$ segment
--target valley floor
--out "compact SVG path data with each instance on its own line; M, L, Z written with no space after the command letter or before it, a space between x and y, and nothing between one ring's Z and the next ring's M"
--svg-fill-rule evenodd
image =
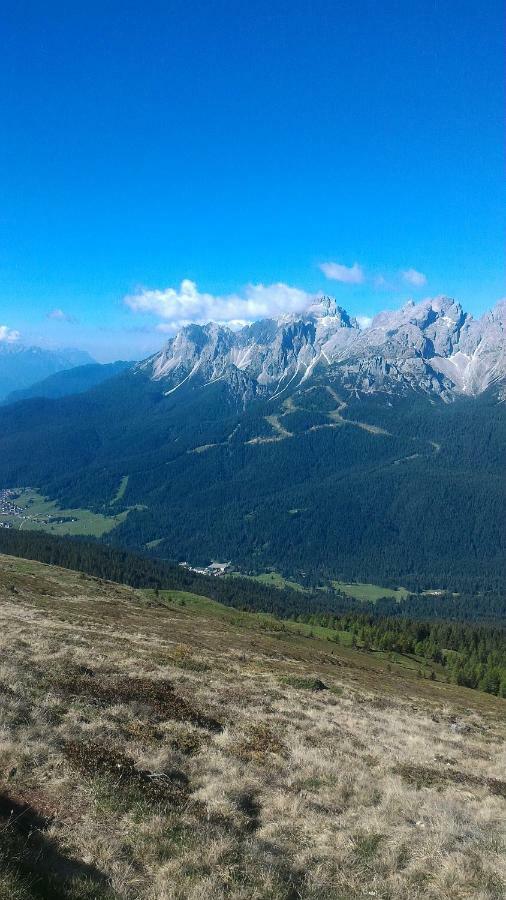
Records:
M0 556L0 619L2 650L0 669L0 899L109 898L169 900L351 900L374 897L384 900L494 900L505 897L506 769L504 701L492 696L424 679L370 654L277 628L275 624L189 595L139 591L36 563Z

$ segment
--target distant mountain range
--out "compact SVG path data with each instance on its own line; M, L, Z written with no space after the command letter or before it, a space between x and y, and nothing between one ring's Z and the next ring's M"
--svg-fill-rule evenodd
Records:
M74 349L50 350L37 347L28 347L15 343L8 343L0 342L0 401L4 400L11 392L24 389L57 372L95 362L87 352Z
M8 395L4 402L8 404L38 397L54 399L70 395L83 393L120 373L134 364L130 362L118 361L109 364L90 363L59 371L25 389L15 391Z
M125 512L106 540L166 558L197 564L226 559L243 571L259 572L271 567L297 578L371 581L384 585L472 591L506 590L506 478L506 402L505 302L476 321L453 300L442 297L379 314L365 330L330 298L325 298L302 314L259 322L236 331L214 324L186 326L157 354L81 394L54 399L35 398L0 408L0 488L31 485L67 508L85 507L108 514Z
M415 304L411 301L397 311L379 313L368 328L362 331L355 320L331 298L324 297L304 314L259 322L235 332L213 324L203 326L191 325L185 328L159 353L140 366L173 392L190 379L209 384L219 378L228 380L232 389L242 392L245 402L254 397L279 396L290 388L308 382L317 369L337 378L344 389L361 393L422 391L449 400L459 395L476 396L492 385L506 381L506 300L477 321L452 299L440 297Z

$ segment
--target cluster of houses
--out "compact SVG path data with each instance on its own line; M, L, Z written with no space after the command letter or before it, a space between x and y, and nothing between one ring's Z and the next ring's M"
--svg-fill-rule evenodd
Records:
M209 575L217 577L222 576L230 572L231 568L231 562L222 562L214 561L205 567L194 567L185 561L178 564L182 567L190 571L201 574Z
M60 525L77 521L76 517L44 515L31 515L26 511L32 502L29 500L26 507L20 507L16 502L19 496L19 491L15 489L0 489L0 528L13 528L18 524L13 520L19 520L19 528L26 522L34 522L38 525Z
M20 507L15 503L18 493L12 489L2 489L0 492L0 516L6 516L18 518L24 518L24 514L25 510ZM13 527L12 522L8 521L0 521L0 527L7 528Z

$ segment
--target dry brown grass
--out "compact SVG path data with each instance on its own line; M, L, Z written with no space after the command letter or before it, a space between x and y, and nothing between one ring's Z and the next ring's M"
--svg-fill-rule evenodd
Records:
M374 897L384 900L497 900L505 896L506 872L504 849L506 810L504 701L448 685L421 681L371 657L315 640L258 628L254 619L178 606L148 606L142 593L40 565L0 557L0 834L0 899L118 897L127 900L297 900L346 900Z

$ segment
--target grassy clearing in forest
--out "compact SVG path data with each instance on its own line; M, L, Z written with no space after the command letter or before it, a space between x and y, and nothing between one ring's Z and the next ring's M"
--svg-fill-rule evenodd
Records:
M124 521L129 512L124 511L114 516L106 516L82 508L72 509L61 509L55 501L48 500L35 490L21 490L15 502L22 510L22 516L6 515L0 513L0 521L9 523L15 528L44 531L59 535L87 535L99 537L110 531Z
M402 587L395 589L385 587L371 583L351 582L331 581L334 589L364 603L373 603L382 598L387 597L399 601L406 598L409 594L408 590ZM271 571L252 576L244 576L276 588L289 588L302 592L306 590L302 584L293 580L284 577L276 571Z
M393 598L397 601L404 599L408 596L409 592L404 588L393 589L370 583L332 581L332 583L335 589L340 591L353 598L363 602L374 602L383 597Z
M275 571L270 571L257 575L247 576L239 572L235 573L232 573L232 577L236 576L243 577L250 577L251 579L267 585L273 587L284 589L285 588L291 588L296 591L304 592L304 587L299 583L293 580L284 578L281 574Z
M126 475L122 477L122 478L116 494L114 498L110 503L113 504L118 502L124 497L128 484L130 475Z

